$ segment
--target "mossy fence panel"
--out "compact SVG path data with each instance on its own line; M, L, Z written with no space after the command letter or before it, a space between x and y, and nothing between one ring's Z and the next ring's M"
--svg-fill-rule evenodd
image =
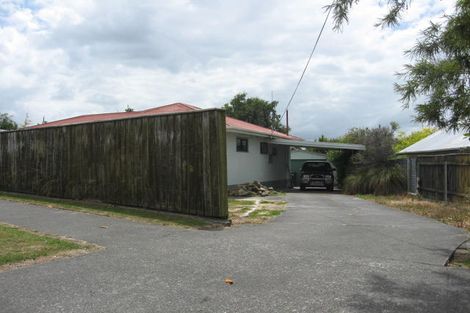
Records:
M57 127L30 129L0 133L0 190L27 193L53 197L77 199L91 199L121 205L142 207L150 209L217 218L228 218L227 199L226 129L224 110L213 109L194 112L149 116Z

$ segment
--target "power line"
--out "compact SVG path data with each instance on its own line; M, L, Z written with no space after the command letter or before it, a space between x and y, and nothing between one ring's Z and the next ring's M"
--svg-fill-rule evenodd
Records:
M288 109L291 104L296 93L305 74L316 48L321 37L328 19L333 6L331 4L328 8L327 14L325 18L324 22L318 35L313 48L301 75L293 92L280 119L281 120L285 115ZM335 2L333 0L332 4Z

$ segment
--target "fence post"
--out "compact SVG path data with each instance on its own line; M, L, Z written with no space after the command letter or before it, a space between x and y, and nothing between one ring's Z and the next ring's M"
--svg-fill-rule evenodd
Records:
M407 191L408 193L412 192L411 187L411 182L412 178L411 174L410 165L411 159L409 158L407 158L406 166L407 178Z
M447 161L445 161L444 164L444 201L447 202L448 200L448 196L447 177Z
M416 185L416 193L419 194L421 193L419 191L420 187L420 171L419 158L417 157L415 162L415 166L416 178L415 177Z

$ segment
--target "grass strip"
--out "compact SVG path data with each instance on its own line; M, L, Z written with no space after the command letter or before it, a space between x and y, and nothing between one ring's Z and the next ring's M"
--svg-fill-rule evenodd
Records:
M470 231L470 203L460 202L451 202L433 201L410 195L375 196L373 195L357 195L357 197L367 200L371 200L383 205L414 213L418 215L429 217L449 225L455 226Z
M69 240L57 238L49 235L45 235L29 231L12 226L3 224L0 224L0 266L16 263L28 260L34 260L41 257L45 257L57 254L66 251L81 249L88 249L93 246L84 244L83 244Z
M244 206L255 205L256 201L254 200L244 200L229 198L228 203L229 207Z
M373 196L375 195L358 195L358 197L362 199L375 201L377 203L390 207L397 208L404 211L411 212L418 215L429 217L444 223L470 231L470 203L466 202L450 202L434 201L411 195ZM450 259L450 266L468 268L470 268L470 253L459 254Z
M36 205L85 213L117 218L122 218L138 222L162 225L174 226L188 228L198 228L211 225L208 221L200 218L150 210L138 208L119 206L103 203L53 198L23 194L0 192L0 200L6 200Z
M251 218L267 217L267 218L279 216L284 211L282 210L267 210L259 209L261 210L256 210L250 213L249 216Z
M468 260L459 261L455 261L453 265L455 266L462 267L470 269L470 259L466 259Z

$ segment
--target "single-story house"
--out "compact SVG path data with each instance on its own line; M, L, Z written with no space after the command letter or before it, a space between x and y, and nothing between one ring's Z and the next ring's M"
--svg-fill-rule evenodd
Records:
M397 153L406 156L408 188L408 192L415 194L416 193L436 199L446 200L449 198L455 198L470 197L470 138L462 131L454 132L450 131L440 130L434 133Z
M269 186L286 187L290 184L290 147L313 147L333 149L365 150L364 146L360 145L327 143L307 141L301 138L272 130L227 116L226 123L227 169L228 185L232 186L257 180ZM139 111L96 114L83 115L32 126L31 128L39 128L69 125L144 116L196 111L201 109L192 105L180 103L176 103Z

